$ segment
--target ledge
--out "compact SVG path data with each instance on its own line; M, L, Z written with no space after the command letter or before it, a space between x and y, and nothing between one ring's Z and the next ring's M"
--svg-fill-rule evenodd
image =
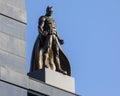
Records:
M21 74L15 71L12 71L11 69L3 67L0 66L0 81L3 82L7 83L14 86L27 90L29 90L39 93L47 94L49 96L80 96L74 93L76 92L71 92L54 86L49 85L51 84L46 84L46 83L41 81L27 76L28 75Z

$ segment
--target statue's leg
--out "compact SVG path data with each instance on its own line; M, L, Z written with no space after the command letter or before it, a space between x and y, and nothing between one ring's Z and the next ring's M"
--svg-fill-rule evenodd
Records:
M44 47L43 48L43 63L45 67L50 68L49 61L49 48L51 48L52 44L51 46L52 42L52 36L48 35L50 36L47 36Z
M43 56L43 65L48 68L50 67L48 61L48 49L44 49Z
M54 56L52 48L50 48L49 51L49 58L50 68L55 71L56 69L56 67L54 61Z
M58 71L64 74L67 74L67 72L62 69L60 64L59 53L59 46L56 44L55 43L53 48L54 52L54 56L55 55L54 57L56 62L55 61L57 70Z

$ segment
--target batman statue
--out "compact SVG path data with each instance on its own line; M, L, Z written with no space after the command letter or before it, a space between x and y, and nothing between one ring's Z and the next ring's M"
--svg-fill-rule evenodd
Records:
M64 44L64 41L60 39L57 33L56 29L56 25L54 19L51 17L53 12L53 8L49 6L46 9L46 13L45 15L40 17L39 19L38 26L38 30L39 34L35 42L33 49L31 60L31 65L30 72L31 72L44 68L42 67L50 68L50 69L61 73L69 76L71 75L71 71L70 64L67 58L64 54L62 50L60 45Z

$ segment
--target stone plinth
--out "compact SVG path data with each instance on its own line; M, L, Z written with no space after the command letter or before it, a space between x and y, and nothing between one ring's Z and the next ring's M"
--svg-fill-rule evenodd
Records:
M39 70L29 73L28 72L28 76L29 76L36 79L44 82L51 85L56 87L67 91L72 92L73 92L74 94L75 90L74 78L63 74L52 70L47 68L42 68L44 69Z

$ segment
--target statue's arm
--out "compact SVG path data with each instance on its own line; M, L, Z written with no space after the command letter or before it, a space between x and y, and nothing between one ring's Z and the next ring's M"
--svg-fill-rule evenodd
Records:
M42 33L40 34L44 35L44 30L45 18L44 16L41 16L38 23L38 27L39 33Z
M56 35L60 44L64 44L64 40L60 39L56 31Z

